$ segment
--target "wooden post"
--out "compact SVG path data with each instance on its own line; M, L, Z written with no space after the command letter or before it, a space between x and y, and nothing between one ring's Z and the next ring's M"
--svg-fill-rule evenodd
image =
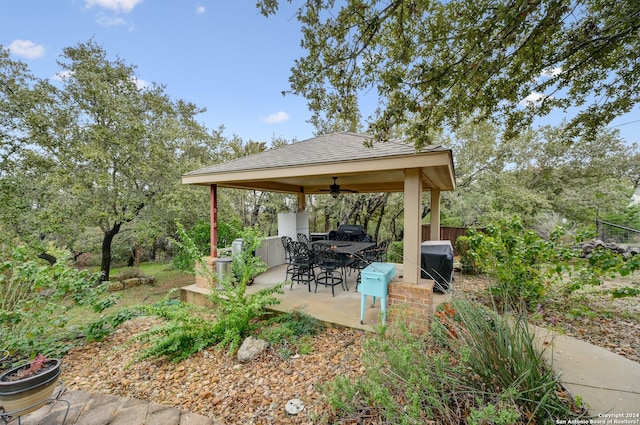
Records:
M416 284L420 282L420 265L421 223L421 219L422 205L421 201L422 189L422 169L418 168L405 170L404 191L404 200L405 204L404 219L404 244L403 255L404 281L409 283Z
M210 187L210 252L210 256L216 259L217 255L217 243L218 239L217 224L217 184L211 184Z
M430 229L430 240L435 241L440 240L440 191L436 189L431 189L431 194Z

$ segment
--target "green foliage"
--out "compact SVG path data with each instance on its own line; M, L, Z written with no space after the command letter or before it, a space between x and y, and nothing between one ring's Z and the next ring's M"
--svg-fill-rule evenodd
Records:
M142 314L142 309L138 307L128 307L100 318L83 326L83 331L88 342L99 341L110 335L123 323L133 318Z
M627 287L615 288L610 291L612 296L612 298L616 299L617 298L634 297L640 295L640 288L625 286Z
M305 55L297 60L290 76L292 93L306 97L313 114L310 122L359 123L361 116L358 100L362 93L375 92L380 96L380 107L369 123L368 131L383 141L401 133L419 147L432 143L435 133L458 128L466 122L492 120L506 129L506 138L513 137L529 126L535 117L544 116L557 109L566 111L577 108L578 112L570 118L570 132L593 136L593 129L607 125L613 117L629 112L640 100L640 96L634 88L640 83L640 75L629 65L640 45L636 36L638 2L605 2L594 0L577 0L573 2L514 2L503 0L481 3L456 0L398 2L390 4L376 1L350 0L343 2L304 2L295 12L301 26ZM281 0L260 0L257 7L266 16L277 13ZM543 101L533 102L524 109L520 103L530 93L544 94Z
M387 261L393 263L403 263L403 241L393 241L390 245L387 252Z
M276 315L261 325L258 336L266 341L280 352L281 356L286 358L295 353L304 354L309 354L312 348L312 342L309 338L318 334L323 328L322 323L313 317L297 309L290 312Z
M455 318L438 316L438 320L434 321L434 327L450 337L438 339L453 353L458 353L461 364L470 372L463 377L465 383L478 389L489 388L499 391L509 404L518 406L519 411L527 417L539 416L543 420L558 417L568 417L570 414L565 403L557 396L558 381L553 371L545 362L542 350L538 348L526 316L512 317L499 315L496 311L465 301L452 302L451 307L455 312Z
M505 425L514 424L519 418L519 414L516 408L508 405L504 407L495 406L497 405L490 403L482 407L471 409L468 421L469 425L482 425L486 424Z
M192 242L193 246L187 247L180 243L178 243L178 248L174 256L173 261L174 267L179 270L184 271L189 271L194 269L193 254L188 250L192 249L196 249L200 256L204 256L209 255L210 245L210 222L200 221L190 229L185 231L182 226L179 226L179 233L181 236L181 240L185 240L185 236Z
M263 262L255 254L261 243L264 236L256 227L246 227L240 232L240 236L243 242L240 252L235 254L232 259L231 268L233 279L238 285L243 287L251 283L254 277L268 269L267 265Z
M538 304L542 303L551 282L561 280L563 272L567 270L569 260L575 257L575 251L557 244L563 232L555 232L547 242L537 236L535 232L526 229L520 219L515 218L490 225L482 232L471 229L468 234L469 249L467 252L471 260L480 267L482 271L494 278L495 283L490 286L491 293L498 305L509 310L529 309L533 311Z
M174 362L179 362L204 349L223 340L225 331L208 313L204 308L185 303L176 303L165 302L144 308L147 314L155 315L165 320L164 323L138 336L140 340L150 343L149 347L143 350L138 360L149 358L165 357Z
M218 233L218 248L224 248L230 246L233 241L234 240L240 237L240 229L243 227L239 220L235 218L231 220L219 220L217 229Z
M556 393L558 381L546 363L525 320L500 317L496 311L466 302L457 302L443 308L434 321L429 335L419 336L401 326L388 328L385 335L375 335L365 340L363 347L364 376L353 380L342 376L323 386L323 392L336 417L334 422L358 417L365 410L381 423L407 424L428 423L450 424L513 423L548 423L558 417L569 418L575 417L569 407Z
M181 243L193 262L200 264L199 272L204 273L212 284L210 297L213 307L211 311L202 310L182 303L174 303L166 302L147 308L147 312L164 318L165 323L141 335L142 339L152 344L142 352L141 359L152 357L166 357L174 362L180 361L212 345L222 348L227 347L231 353L238 348L244 338L254 330L253 321L264 314L267 306L276 304L280 302L274 295L282 292L283 283L252 293L247 293L247 276L265 269L265 265L256 260L248 258L247 250L255 248L259 242L259 233L253 229L246 229L241 233L246 239L242 252L243 260L237 262L239 280L230 272L222 282L217 282L216 276L208 271L195 244L181 229Z
M34 211L30 211L20 204L20 218L33 223L38 216L42 222L31 232L57 241L60 246L81 245L80 251L88 251L87 242L76 240L88 230L101 229L102 275L108 280L112 259L122 259L138 241L163 233L153 227L158 224L174 223L172 215L181 215L177 207L180 195L190 190L180 183L180 175L191 169L202 160L211 158L213 138L194 118L203 110L183 100L175 101L164 92L164 87L151 83L140 88L134 66L126 64L121 58L110 59L103 47L91 40L64 49L58 62L65 77L55 86L43 80L31 87L19 87L24 99L37 99L33 105L21 104L27 114L18 127L8 130L30 141L17 145L10 153L13 161L26 171L17 182L29 176L39 176L34 192L28 199ZM126 247L113 239L125 229L138 231L130 245ZM3 135L7 129L0 122L0 131ZM171 229L165 226L164 235L170 234ZM44 195L32 200L33 195Z
M456 254L460 257L461 267L462 272L468 274L479 274L481 271L480 267L475 263L474 258L470 253L471 246L469 236L461 236L456 239L455 245L455 250Z
M53 266L39 259L34 252L23 246L15 246L10 258L0 262L0 338L4 347L12 352L16 358L27 358L39 353L49 356L61 355L69 348L68 340L70 336L65 332L65 327L69 319L68 308L78 305L90 305L98 312L114 304L115 297L103 297L106 285L96 285L100 280L100 274L76 269L69 265L69 255L62 252L55 252L58 260Z

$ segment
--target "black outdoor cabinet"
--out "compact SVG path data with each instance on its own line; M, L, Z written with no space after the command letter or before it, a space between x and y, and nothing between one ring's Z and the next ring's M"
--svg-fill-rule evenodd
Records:
M452 281L454 252L450 241L446 240L442 241L426 241L421 244L421 278L430 279L434 280L434 291L443 293L449 290Z

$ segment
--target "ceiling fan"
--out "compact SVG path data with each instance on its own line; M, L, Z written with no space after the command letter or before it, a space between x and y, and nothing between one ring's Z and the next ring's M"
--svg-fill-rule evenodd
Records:
M337 198L340 193L342 192L357 193L357 191L348 189L341 189L341 186L337 184L337 177L332 177L333 179L333 184L329 186L329 193L333 198Z

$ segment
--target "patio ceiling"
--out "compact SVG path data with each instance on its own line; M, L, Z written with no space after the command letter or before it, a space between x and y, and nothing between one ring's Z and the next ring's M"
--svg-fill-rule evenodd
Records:
M405 183L405 170L420 168L423 190L451 191L455 189L455 177L451 150L436 146L430 146L417 153L413 145L396 140L367 147L366 143L372 140L370 136L348 132L324 135L269 150L253 155L191 172L182 176L183 184L214 185L222 187L302 194L327 194L335 176L342 191L346 189L359 192L403 192Z

